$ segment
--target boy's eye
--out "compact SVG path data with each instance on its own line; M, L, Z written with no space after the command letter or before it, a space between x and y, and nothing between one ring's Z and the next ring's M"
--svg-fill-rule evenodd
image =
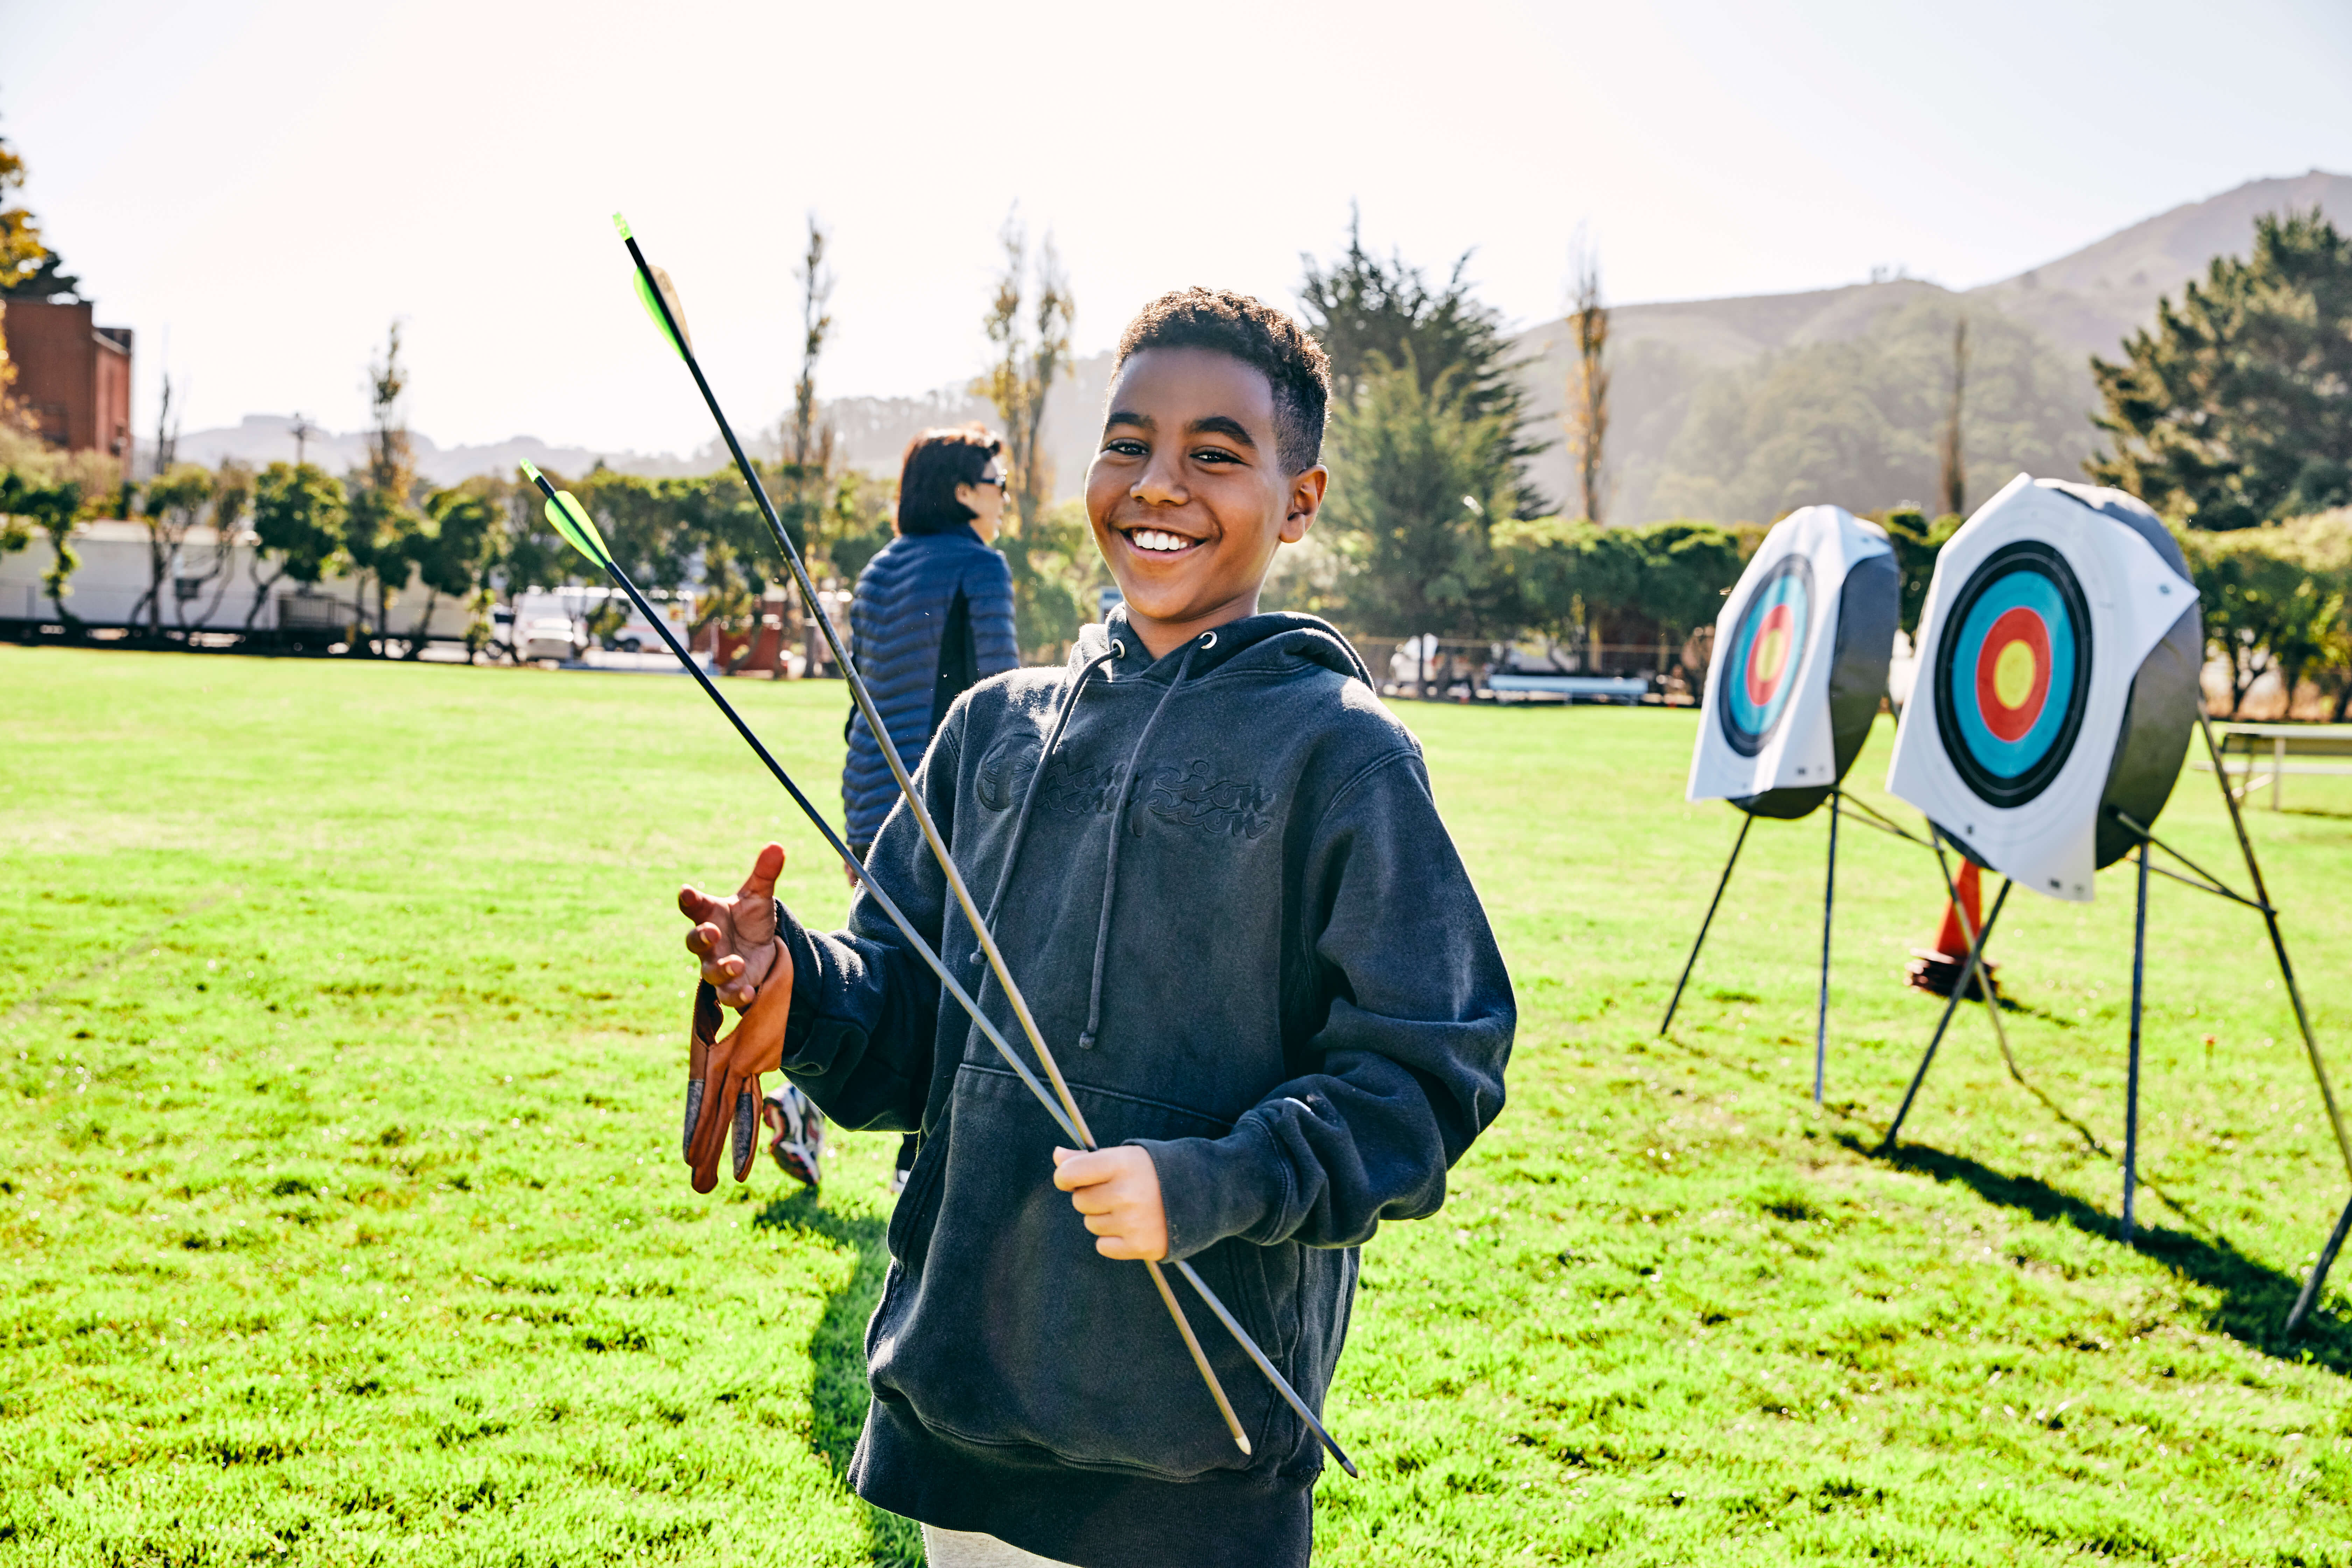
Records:
M1220 448L1202 448L1195 451L1193 455L1194 460L1205 463L1219 464L1237 463L1241 459L1234 454Z
M1142 442L1130 438L1119 437L1107 441L1102 450L1126 457L1141 457L1146 455L1147 449Z

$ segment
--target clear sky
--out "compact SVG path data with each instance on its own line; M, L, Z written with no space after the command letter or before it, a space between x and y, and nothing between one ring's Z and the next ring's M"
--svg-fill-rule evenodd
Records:
M1357 201L1368 240L1438 268L1467 248L1483 295L1520 323L1557 315L1580 225L1618 301L1798 289L1858 280L1882 264L1961 287L2002 278L2161 210L2259 177L2352 166L2352 5L2339 0L1798 4L1522 5L1510 0L1174 5L514 4L508 0L419 0L372 7L257 0L0 0L0 127L31 167L24 195L101 311L139 332L138 424L151 426L161 371L185 379L187 428L299 409L338 429L364 422L363 366L392 317L407 323L414 426L446 445L524 434L608 449L690 450L709 438L704 414L636 307L608 215L621 208L680 286L699 349L740 423L767 424L789 400L796 352L794 263L808 210L833 228L839 281L823 393L914 393L969 377L986 357L980 324L1008 209L1056 236L1076 287L1080 349L1107 347L1134 307L1167 287L1221 283L1289 303L1304 251L1330 255Z

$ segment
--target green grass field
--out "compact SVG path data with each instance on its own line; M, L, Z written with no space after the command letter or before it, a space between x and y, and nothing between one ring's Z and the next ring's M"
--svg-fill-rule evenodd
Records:
M0 1561L30 1563L833 1564L910 1559L911 1528L866 1510L839 1482L864 1405L860 1333L881 1283L887 1137L843 1137L822 1202L787 1195L774 1169L698 1199L675 1157L688 972L669 897L681 879L729 884L769 836L791 847L786 898L827 920L846 902L837 868L685 680L0 648ZM2255 917L2161 880L2153 899L2139 1247L2116 1242L2131 884L2112 871L2089 908L2019 896L1995 938L2024 1086L2006 1076L1980 1008L1958 1020L1895 1160L1872 1156L1937 1006L1899 983L1906 949L1932 938L1941 897L1932 858L1853 827L1843 835L1828 1109L1808 1099L1824 818L1758 827L1671 1041L1655 1024L1736 825L1728 808L1682 804L1689 714L1406 707L1502 941L1523 1010L1508 1110L1458 1169L1446 1210L1374 1241L1328 1417L1366 1472L1321 1483L1318 1560L1337 1564L2149 1562L2352 1564L2352 1262L2300 1341L2277 1330L2347 1189ZM2325 1044L2352 1071L2352 782L2295 783L2286 813L2251 816ZM734 682L729 690L822 799L838 768L842 689ZM2159 829L2204 863L2240 877L2211 779L2189 774ZM1881 793L1889 725L1854 773L1864 795L1913 821Z

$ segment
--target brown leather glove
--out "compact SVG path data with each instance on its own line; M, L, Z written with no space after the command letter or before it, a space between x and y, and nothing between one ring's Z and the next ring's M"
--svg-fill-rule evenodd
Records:
M792 988L786 971L761 991L731 1033L717 1035L722 1020L714 989L706 983L698 987L691 1031L684 1155L692 1171L692 1185L698 1194L714 1190L721 1148L731 1141L734 1179L745 1182L757 1154L756 1135L761 1074L780 1069L784 1032L789 1018Z

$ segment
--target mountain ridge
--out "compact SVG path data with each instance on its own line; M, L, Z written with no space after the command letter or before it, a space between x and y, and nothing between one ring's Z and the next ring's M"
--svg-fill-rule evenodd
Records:
M1738 521L1785 494L1817 492L1860 510L1925 498L1935 479L1930 430L1939 400L1916 396L1914 384L1937 374L1925 347L1936 323L1966 315L2009 367L1987 391L1986 436L1967 452L1971 470L2007 475L2039 463L2077 468L2093 445L2089 354L2119 355L2126 336L2152 321L2158 297L2175 294L2216 255L2246 253L2257 215L2315 207L2352 222L2352 177L2315 169L2297 176L2260 178L2159 213L2008 278L1961 291L1909 277L1776 293L1612 306L1612 521L1675 514ZM1798 457L1821 442L1760 437L1750 479L1737 479L1719 448L1728 433L1774 411L1756 404L1765 380L1788 377L1810 354L1818 374L1858 386L1877 378L1873 414L1898 402L1869 472L1835 471ZM950 386L909 396L841 398L824 404L846 463L892 474L909 438L933 425L996 422L993 409L966 387ZM415 434L419 472L440 485L530 460L557 472L578 473L596 464L656 476L708 472L726 460L716 443L688 456L600 451L524 437L445 448ZM1112 359L1107 351L1076 360L1048 398L1042 437L1058 498L1079 493ZM1573 353L1566 319L1539 322L1514 333L1536 429L1558 433ZM215 463L226 456L258 464L294 455L290 418L250 414L236 426L187 433L176 444L182 458ZM1565 446L1557 438L1529 468L1534 486L1556 505L1570 495L1571 478ZM363 462L365 433L319 433L308 443L331 468Z

